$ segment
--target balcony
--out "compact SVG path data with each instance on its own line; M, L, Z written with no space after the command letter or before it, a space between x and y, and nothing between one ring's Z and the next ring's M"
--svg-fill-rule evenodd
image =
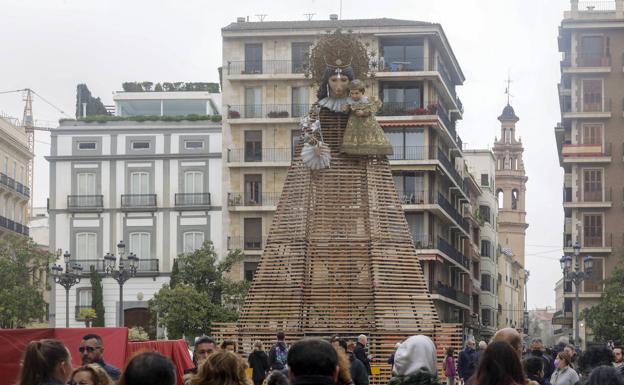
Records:
M444 167L448 173L450 177L457 185L462 192L468 197L468 193L466 185L464 180L461 176L457 170L448 158L443 150L438 148L437 153L437 158Z
M243 61L228 61L224 68L224 73L231 79L240 79L269 78L273 79L282 78L304 78L304 74L309 66L308 62L304 60L297 61L283 60ZM279 76L281 75L291 75L289 76ZM258 76L260 75L269 75L267 76Z
M308 115L310 104L247 104L245 105L228 105L228 111L227 116L230 124L241 123L259 123L282 122L297 122L299 118Z
M587 102L577 107L565 105L562 112L563 119L607 119L612 117L611 109L612 111L611 98L606 99L595 102Z
M393 146L393 155L388 156L388 159L396 161L399 160L426 160L430 159L434 156L436 147L434 146Z
M280 197L280 192L266 192L257 194L234 192L228 192L228 206L236 211L273 211L275 210Z
M458 137L457 137L455 121L451 120L446 110L438 104L433 104L425 108L414 104L413 102L384 102L381 108L377 113L378 116L385 117L410 116L417 120L431 120L435 119L434 116L437 117L439 123L448 130L451 139L457 143ZM383 124L383 119L381 121Z
M613 250L613 234L611 233L600 235L586 235L583 233L583 229L581 229L582 240L580 241L581 247L580 253L584 254L588 254L611 253ZM574 254L573 244L570 238L569 241L564 248L564 253L569 254Z
M453 246L449 242L442 238L438 237L437 247L441 252L445 254L449 257L454 261L466 269L470 271L470 259L464 255Z
M563 73L576 74L584 74L607 73L611 72L611 60L610 56L605 55L598 53L577 53L575 59L576 60L565 60L562 64L562 69Z
M83 269L83 274L89 274L92 265L98 273L105 273L105 263L104 258L100 259L75 259L70 261L70 264L79 264ZM141 257L138 261L137 275L151 276L159 272L159 259L142 259ZM121 262L126 266L128 266L127 260L123 259Z
M16 192L27 198L31 197L30 196L30 188L18 182L4 173L0 173L0 186L4 186L6 188Z
M563 159L563 163L607 163L611 162L611 143L607 143L604 147L600 144L576 144L564 143L562 146L561 155Z
M0 216L0 228L8 230L16 233L17 234L25 235L28 236L29 234L29 227L13 220L7 218L3 216Z
M124 211L156 211L157 207L157 198L156 194L121 194L121 209Z
M67 207L69 211L74 212L101 212L103 209L103 195L67 195Z
M405 206L408 205L416 205L425 204L426 200L426 191L422 190L414 190L412 191L403 189L397 191L401 204ZM404 209L409 209L409 207L404 207Z
M210 193L176 193L174 197L174 202L176 207L180 209L187 209L208 208L211 204L211 197Z
M462 304L466 306L470 306L470 295L466 293L460 291L450 286L446 285L439 281L435 284L433 281L429 281L429 288L431 294L436 294L449 299L453 300Z
M292 149L288 148L264 148L258 149L250 147L246 148L240 148L228 149L227 154L227 161L230 167L266 167L270 166L281 167L286 167L290 166L292 155Z
M439 205L446 214L469 236L470 234L470 228L468 223L457 210L439 191L436 197L435 203Z
M433 236L429 234L423 233L415 234L417 233L412 233L411 235L416 249L434 249L436 248L435 244L433 240L434 238Z
M612 188L608 188L603 191L581 191L581 199L577 200L573 199L570 188L570 193L569 196L564 188L564 200L563 207L568 209L581 208L608 208L612 206Z
M266 242L266 237L253 237L231 236L227 236L227 250L234 250L239 249L244 251L249 254L261 254Z

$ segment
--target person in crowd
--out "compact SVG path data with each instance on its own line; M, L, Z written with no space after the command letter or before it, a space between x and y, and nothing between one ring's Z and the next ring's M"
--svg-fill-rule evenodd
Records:
M473 376L476 371L479 361L479 356L475 349L476 344L475 340L471 338L467 341L466 348L460 352L457 365L458 372L460 380L469 383L469 379Z
M571 358L569 354L564 351L558 354L556 362L556 368L551 377L551 385L575 385L580 378L576 371L570 366Z
M96 364L101 366L114 381L117 381L120 377L120 370L116 367L105 362L103 357L104 347L102 338L96 334L87 334L82 337L79 349L82 361L82 365L92 364Z
M602 346L592 346L583 353L578 360L578 366L577 371L583 378L587 378L593 369L604 365L611 366L614 360L614 353L604 345Z
M615 344L614 344L613 340L608 340L606 346L611 350L613 350L615 348Z
M191 377L190 385L252 385L245 372L246 364L236 353L222 349L210 355L204 363L200 367L197 375Z
M266 380L266 385L290 385L287 377L282 372L278 371L274 371L269 374L269 375Z
M310 338L301 340L293 344L288 353L287 362L289 370L289 377L292 385L336 385L338 380L339 372L339 366L338 355L334 347L326 341L314 338Z
M400 345L402 343L398 342L395 344L395 348L394 350L390 356L387 361L390 365L394 365L394 362L396 351Z
M236 353L235 352L237 351L237 346L235 341L231 340L223 340L220 346L221 351L222 350L225 350Z
M436 348L433 342L429 337L422 335L416 335L410 337L402 343L398 348L395 355L394 370L393 376L387 385L439 385L438 372L436 363L437 359L436 354Z
M362 362L365 365L368 375L371 375L371 368L370 361L372 357L366 353L366 346L368 342L367 340L367 336L363 334L359 335L353 352L356 358Z
M578 370L578 358L579 356L576 349L574 345L570 344L567 344L563 349L563 351L567 353L570 357L570 365L573 369Z
M456 379L457 373L456 362L454 356L454 350L451 346L446 349L446 356L443 362L443 369L445 373L447 380L447 385L454 385Z
M541 339L537 338L531 341L529 354L524 358L537 357L543 360L543 367L544 373L543 377L550 378L555 369L554 366L554 360L551 360L549 356L544 353L544 347Z
M594 369L591 373L585 385L624 385L624 379L621 375L620 376L615 368L606 365L604 366L600 366Z
M331 342L334 347L343 351L346 355L349 361L350 367L350 375L352 380L355 385L369 385L369 380L366 368L363 363L354 356L353 352L348 350L348 345L345 340L336 336L331 338ZM339 357L340 359L340 352Z
M523 363L526 375L529 381L533 381L540 385L550 385L549 378L551 377L545 377L544 368L544 360L540 357L530 356L525 359Z
M614 347L612 351L613 351L614 357L613 365L616 369L619 374L623 376L624 376L624 365L623 348L621 347Z
M157 352L143 352L137 354L129 360L121 377L118 385L176 385L176 369L171 359Z
M202 336L195 339L193 354L193 358L194 368L186 369L184 373L184 379L185 383L189 381L191 376L197 373L199 367L207 358L211 354L216 350L216 342L211 338L207 336Z
M27 345L23 356L21 368L16 385L62 385L68 382L72 372L71 356L68 350L63 343L57 340L49 339L32 341Z
M565 346L569 344L569 338L564 336L563 336L558 339L557 344L553 346L552 351L553 354L551 356L554 360L559 352L563 351L565 347Z
M517 355L520 360L522 359L522 353L523 349L521 336L516 329L510 328L504 328L497 331L493 337L491 342L497 342L501 341L506 342L511 345L514 350L515 350Z
M285 332L279 331L276 335L277 341L271 348L269 351L269 366L271 371L278 370L284 370L287 365L288 347L285 342Z
M338 356L338 362L339 370L337 382L337 385L356 385L352 379L350 368L350 362L348 357L346 353L341 346L337 346L333 345L334 349L335 349Z
M252 369L252 378L254 385L261 385L266 377L269 370L268 356L263 349L263 345L261 341L256 341L254 344L254 351L249 355L248 360L249 367Z
M94 364L89 364L78 367L74 370L72 374L70 383L77 385L114 385L115 383L101 366Z
M508 343L504 341L497 341L489 344L482 356L476 373L471 383L474 385L522 385L526 383L523 368L517 350Z

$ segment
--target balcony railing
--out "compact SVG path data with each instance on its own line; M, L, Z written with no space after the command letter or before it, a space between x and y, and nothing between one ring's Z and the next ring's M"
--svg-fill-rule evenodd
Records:
M393 154L388 157L389 160L424 160L432 158L435 153L436 146L393 146Z
M68 210L73 211L80 211L103 210L103 195L67 195L67 206Z
M441 206L442 209L468 234L470 228L468 223L462 216L458 211L442 194L438 192L436 199L436 203Z
M7 218L3 216L0 216L0 227L14 232L18 234L20 234L28 236L29 234L29 227L13 220Z
M247 148L242 148L228 149L227 156L227 162L234 162L290 162L292 158L292 150L289 148L263 148L259 151L255 148L249 147Z
M612 12L616 10L616 1L610 0L612 1L578 1L578 10L588 12Z
M105 262L103 258L101 259L75 259L70 261L71 264L79 264L83 269L83 274L88 274L90 271L92 265L97 272L105 272ZM159 259L146 259L140 258L137 263L138 263L137 274L148 273L155 273L159 272ZM128 261L122 258L121 262L123 263L124 267L128 267L129 265Z
M445 154L443 150L438 148L437 153L437 159L439 160L449 173L451 177L464 192L467 196L468 195L464 180L461 176L457 170Z
M137 209L156 209L157 203L156 194L121 194L121 205L122 209L126 209L130 210Z
M416 249L432 249L436 248L435 244L433 240L434 238L432 235L424 233L420 234L412 233L411 235Z
M227 75L247 75L270 74L303 74L309 66L308 62L304 60L295 61L287 60L275 60L253 61L246 60L248 61L228 61L228 62L225 68Z
M276 206L279 200L280 193L276 192L266 192L258 194L246 193L232 192L228 192L228 205L233 207L238 206Z
M466 293L460 291L450 286L446 285L439 281L435 283L433 281L429 281L429 286L431 294L437 294L456 301L469 306L470 304L470 295Z
M587 113L596 112L611 112L611 98L608 98L603 101L602 100L594 102L589 101L585 101L581 106L582 110L581 112Z
M426 199L426 192L423 190L406 191L405 189L397 191L401 204L406 205L424 204Z
M562 149L561 153L562 157L604 157L611 156L611 143L606 143L604 147L600 144L575 144L565 143L562 145Z
M176 207L205 207L211 205L211 197L210 193L176 193L174 197Z
M456 96L455 85L451 79L450 75L443 61L439 58L438 57L437 64L437 68L436 68L441 77L443 82L446 86L450 93L452 98L456 98Z
M448 242L442 238L438 236L438 249L444 253L456 262L461 265L467 269L470 269L470 259L464 255Z
M610 57L602 54L582 53L577 53L577 67L610 67L611 63Z
M4 173L0 173L0 185L4 185L4 186L17 192L27 197L30 197L30 188L15 180Z
M395 72L418 71L424 71L424 57L419 57L407 58L404 60L387 59L382 57L380 65L379 72ZM383 45L381 49L383 50Z
M247 104L245 105L229 105L227 115L229 119L254 119L277 118L282 118L303 117L309 112L310 104Z
M254 237L228 236L227 241L227 249L230 250L240 249L243 250L262 250L264 247L266 241L266 237Z

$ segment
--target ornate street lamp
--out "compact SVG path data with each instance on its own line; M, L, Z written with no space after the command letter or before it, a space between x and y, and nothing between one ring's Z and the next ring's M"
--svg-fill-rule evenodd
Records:
M66 328L69 328L69 289L80 282L80 274L83 270L81 266L75 263L73 264L70 263L71 255L68 250L63 254L65 266L65 273L62 266L58 264L54 264L51 268L54 282L65 288L66 294Z
M117 264L117 257L109 252L108 251L104 257L105 274L116 280L119 285L119 305L118 326L122 327L124 324L123 289L123 285L132 277L136 276L140 259L133 253L129 254L126 260L122 259L125 254L125 244L122 239L117 245L119 257L119 261Z
M581 247L578 242L573 246L574 260L574 267L573 264L573 259L570 255L565 255L560 259L560 263L565 281L573 282L575 287L575 317L576 323L574 329L574 340L575 344L579 344L579 317L580 313L579 308L579 295L580 285L584 280L589 278L591 275L593 267L593 256L588 255L583 258L583 270L580 269L580 262L579 260Z

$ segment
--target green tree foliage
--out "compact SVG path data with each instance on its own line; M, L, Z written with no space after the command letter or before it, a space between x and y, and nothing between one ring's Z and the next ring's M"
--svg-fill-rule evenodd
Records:
M206 242L201 248L192 253L179 255L176 260L177 268L172 271L171 281L173 285L164 285L149 303L150 310L167 329L169 338L180 338L184 335L198 335L210 333L210 327L213 322L228 322L235 321L238 317L238 310L243 302L249 286L247 282L235 282L225 277L234 264L242 261L244 254L239 250L231 252L220 261L211 242Z
M10 236L0 241L0 328L6 328L23 327L34 320L42 318L45 314L45 304L42 292L46 287L45 274L51 255L47 252L38 248L30 238Z
M94 98L86 85L87 84L78 84L77 86L76 109L76 113L75 115L77 119L82 116L83 103L86 103L86 116L109 115L105 107L100 98Z
M95 312L96 316L92 324L95 327L105 327L105 310L103 300L103 288L101 278L99 274L96 270L94 266L91 266L90 271L90 280L92 292L92 303L91 305Z
M595 341L603 341L612 340L619 344L624 343L624 312L624 267L622 259L617 267L613 270L610 277L604 281L605 285L605 289L601 296L600 302L597 305L583 311L582 318L586 320L594 335Z
M199 82L172 82L154 83L146 81L143 82L126 82L122 83L122 87L125 92L174 92L199 91L213 93L219 93L219 83Z

